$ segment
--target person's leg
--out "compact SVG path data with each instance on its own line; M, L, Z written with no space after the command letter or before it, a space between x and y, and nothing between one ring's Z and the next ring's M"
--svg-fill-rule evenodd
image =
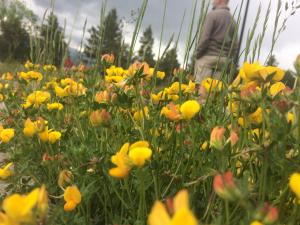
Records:
M210 64L209 60L207 56L204 56L199 59L196 60L195 65L194 75L195 79L195 83L200 85L202 81L203 80L207 78L212 76L212 68Z
M227 68L229 64L228 59L225 57L211 56L210 58L210 62L212 66L213 70L213 75L211 76L215 79L222 80L220 79L225 79L225 77L222 77L223 74L227 72L228 68Z

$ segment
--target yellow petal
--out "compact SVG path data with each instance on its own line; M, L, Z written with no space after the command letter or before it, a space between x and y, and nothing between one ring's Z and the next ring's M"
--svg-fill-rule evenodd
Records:
M67 202L66 202L64 206L64 210L67 211L71 211L75 209L77 204L75 202L71 201Z
M160 202L158 201L157 200L152 208L148 218L148 224L151 225L169 225L171 221L169 216L164 205Z
M138 141L136 142L131 145L130 146L129 150L130 150L137 147L143 147L148 148L149 147L149 143L146 141Z
M144 165L146 160L148 160L150 159L152 154L152 150L148 148L144 147L137 147L135 148L130 150L129 154L128 155L133 164L140 167Z
M109 170L109 175L116 178L123 178L127 176L129 172L129 171L130 170L125 167L116 167Z
M185 102L181 105L180 110L183 119L188 120L192 119L200 110L200 105L197 101L193 100L190 100Z
M174 211L176 212L182 208L183 207L187 208L189 207L189 203L188 194L187 190L180 190L182 191L178 192L174 198Z
M289 185L291 189L296 195L300 200L300 174L298 173L294 173L290 178Z
M191 211L187 208L182 208L177 212L176 212L171 222L171 225L197 225L198 223L195 217Z
M72 186L67 187L64 193L64 200L67 202L74 202L75 204L79 204L81 201L81 194L78 188L76 188L78 187L74 185Z

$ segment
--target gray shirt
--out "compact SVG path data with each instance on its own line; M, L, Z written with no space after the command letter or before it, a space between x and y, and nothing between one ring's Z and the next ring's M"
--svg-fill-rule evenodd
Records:
M203 30L202 34L200 35L200 39L197 46L196 53L196 58L198 59L205 55L214 56L219 56L232 58L236 52L237 48L237 25L232 16L228 7L226 6L218 6L208 13L205 19Z

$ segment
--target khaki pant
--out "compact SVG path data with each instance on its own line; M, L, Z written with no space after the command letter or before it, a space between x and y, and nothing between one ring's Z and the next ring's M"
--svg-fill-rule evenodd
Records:
M204 56L196 60L195 65L195 69L194 74L195 78L195 82L199 84L203 80L209 77L211 77L215 79L221 79L222 71L228 59L226 57L212 56Z

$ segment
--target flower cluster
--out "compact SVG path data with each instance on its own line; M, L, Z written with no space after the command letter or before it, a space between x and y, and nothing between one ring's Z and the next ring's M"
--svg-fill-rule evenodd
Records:
M139 141L132 144L128 143L125 143L117 153L111 157L111 162L117 166L109 170L109 174L114 177L118 178L122 178L126 177L129 173L133 166L141 167L144 166L145 162L150 159L152 155L152 151L149 147L149 143L146 141Z

